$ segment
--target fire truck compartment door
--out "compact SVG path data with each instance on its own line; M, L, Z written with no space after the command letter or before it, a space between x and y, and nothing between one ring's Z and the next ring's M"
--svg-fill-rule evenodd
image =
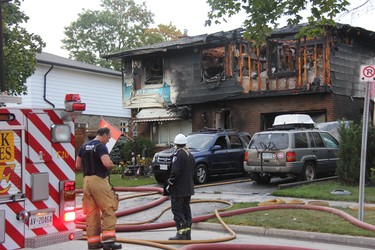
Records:
M17 219L17 215L22 211L24 211L25 201L19 202L13 202L4 204L0 204L0 246L3 244L5 247L5 249L18 249L24 247L24 242L25 222L19 219ZM8 236L9 240L5 241Z
M29 113L27 116L27 128L28 134L27 132L28 157L31 162L36 163L42 163L52 161L51 131L51 127L52 121L47 113Z

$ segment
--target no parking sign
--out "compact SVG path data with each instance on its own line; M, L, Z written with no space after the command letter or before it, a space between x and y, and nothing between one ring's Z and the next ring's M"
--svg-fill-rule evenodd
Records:
M360 74L360 81L363 81L367 82L372 81L370 82L375 81L375 65L361 65Z

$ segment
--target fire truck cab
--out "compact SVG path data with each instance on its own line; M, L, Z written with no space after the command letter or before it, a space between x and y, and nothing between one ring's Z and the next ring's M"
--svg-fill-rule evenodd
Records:
M85 109L85 103L82 103L78 94L67 94L65 100L65 109L52 109L0 108L0 249L36 248L75 239L82 238L83 234L82 230L76 228L74 221L76 212L75 199L75 149L74 118L82 113Z

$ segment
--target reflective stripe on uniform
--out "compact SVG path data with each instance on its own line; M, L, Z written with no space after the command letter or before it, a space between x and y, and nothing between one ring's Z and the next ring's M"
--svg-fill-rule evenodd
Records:
M90 243L100 243L101 241L101 240L100 236L91 236L87 238L87 242Z
M111 237L115 237L115 230L112 230L108 231L104 231L102 232L102 236L103 238L107 237L107 238Z

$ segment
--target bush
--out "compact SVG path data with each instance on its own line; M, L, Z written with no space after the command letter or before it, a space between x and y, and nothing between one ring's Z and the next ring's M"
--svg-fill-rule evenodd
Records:
M142 137L137 137L135 141L131 141L129 140L125 142L123 150L123 156L125 161L132 161L132 156L133 158L132 151L133 153L135 148L135 151L137 156L137 160L143 158L143 157L148 158L152 158L154 155L156 151L156 147L154 143L149 139L141 136Z
M110 157L113 163L115 164L119 164L119 163L124 161L125 160L122 151L123 153L125 142L126 144L126 139L124 135L121 135L117 141L116 142L110 153Z
M360 168L362 145L362 125L352 123L347 128L344 124L339 128L340 142L339 158L337 166L336 174L342 182L351 185L358 184L360 177ZM367 144L366 169L366 177L365 181L367 182L370 180L371 174L370 169L375 166L375 156L373 153L375 149L375 130L373 127L369 127L368 131Z

